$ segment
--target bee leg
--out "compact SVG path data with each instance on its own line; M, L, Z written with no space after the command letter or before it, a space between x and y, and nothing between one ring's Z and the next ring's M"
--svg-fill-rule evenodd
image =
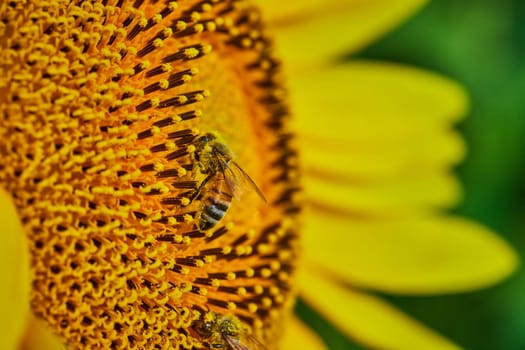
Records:
M191 203L197 198L198 198L202 190L209 181L215 174L210 174L203 180L199 186L191 196L190 199L190 203Z

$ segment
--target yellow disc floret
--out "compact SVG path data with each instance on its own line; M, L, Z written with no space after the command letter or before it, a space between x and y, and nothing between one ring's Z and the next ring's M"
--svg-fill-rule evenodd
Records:
M11 193L30 242L33 279L31 304L36 315L46 321L70 349L202 349L209 340L194 329L203 316L211 313L221 320L235 320L237 329L244 329L270 348L274 348L281 328L279 315L288 312L293 296L292 279L296 257L297 173L293 138L287 129L287 112L278 76L278 67L255 9L239 0L184 1L112 0L88 1L1 1L0 10L0 185ZM235 162L264 195L266 202L246 189L227 201L228 208L214 208L210 181L217 181L199 167L197 139L208 133L221 134L221 144L231 150L231 161ZM221 217L211 230L198 224L204 210L211 216L221 213ZM213 177L228 169L219 162Z

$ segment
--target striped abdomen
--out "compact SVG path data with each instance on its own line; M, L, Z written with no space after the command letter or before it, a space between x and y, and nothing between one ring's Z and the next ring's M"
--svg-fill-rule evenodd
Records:
M205 231L211 229L216 226L221 219L225 216L230 206L233 196L229 192L223 176L217 174L206 186L205 191L201 196L202 208L197 220L197 224L200 231Z

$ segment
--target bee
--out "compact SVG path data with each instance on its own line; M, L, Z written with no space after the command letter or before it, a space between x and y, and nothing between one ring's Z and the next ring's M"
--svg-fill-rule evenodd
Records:
M191 200L199 198L202 203L202 207L196 218L197 226L200 231L206 231L211 229L217 225L224 217L230 207L232 200L239 197L243 188L248 188L256 192L259 197L266 203L266 200L262 192L250 177L233 159L233 154L227 146L217 140L217 136L211 133L206 133L195 140L195 149L193 156L197 164L200 173L206 176L197 189Z
M204 342L208 345L210 349L237 350L267 350L265 346L256 339L253 335L249 334L247 329L238 318L232 315L220 315L213 312L207 312L197 323L195 328L198 334L202 337Z

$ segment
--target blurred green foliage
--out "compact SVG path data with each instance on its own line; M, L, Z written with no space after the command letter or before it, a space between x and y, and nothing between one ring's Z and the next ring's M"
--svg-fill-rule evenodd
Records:
M525 0L474 0L466 1L438 0L433 2L400 28L360 53L357 57L399 62L441 73L462 83L469 90L472 105L470 115L459 127L465 136L469 150L468 158L457 171L464 184L465 199L457 213L476 219L497 231L517 249L522 259L525 254L525 95ZM397 305L428 325L448 336L466 349L485 350L525 350L525 273L523 269L505 283L483 291L458 295L434 297L388 297Z

